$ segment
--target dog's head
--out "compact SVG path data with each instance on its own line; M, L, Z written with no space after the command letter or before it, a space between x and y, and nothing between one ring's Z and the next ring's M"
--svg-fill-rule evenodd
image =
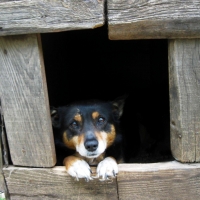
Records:
M77 103L72 104L68 106L56 108L51 111L52 119L52 123L54 127L58 128L61 132L63 139L64 144L69 148L77 151L81 156L89 158L95 158L102 154L108 147L112 145L116 138L117 134L116 130L121 116L123 112L124 100L126 99L123 97L119 98L112 102L103 102L94 100L90 101L85 101Z

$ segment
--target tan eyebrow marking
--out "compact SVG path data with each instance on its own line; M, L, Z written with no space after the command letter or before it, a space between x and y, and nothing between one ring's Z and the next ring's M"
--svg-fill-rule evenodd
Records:
M98 118L100 114L98 114L100 113L96 111L92 113L92 118L94 119Z
M82 121L82 118L80 114L79 113L74 116L74 120L80 122Z

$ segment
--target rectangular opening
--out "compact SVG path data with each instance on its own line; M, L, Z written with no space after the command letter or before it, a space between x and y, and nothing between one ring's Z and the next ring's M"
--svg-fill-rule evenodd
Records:
M125 140L124 147L126 163L146 163L168 161L173 160L170 149L169 112L168 64L168 40L140 40L112 41L108 39L107 30L107 26L92 30L70 31L66 32L41 34L48 90L50 105L56 107L66 105L74 101L88 99L113 100L119 96L125 94L129 95L126 101L123 115L121 119L121 126ZM57 154L58 165L62 162Z

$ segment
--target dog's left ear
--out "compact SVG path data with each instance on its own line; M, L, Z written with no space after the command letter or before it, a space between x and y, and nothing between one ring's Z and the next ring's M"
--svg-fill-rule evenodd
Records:
M116 116L117 114L118 118L118 119L122 116L123 112L123 108L124 108L125 101L128 96L127 94L124 95L119 97L115 99L112 103L112 104L114 108L114 112Z
M59 127L60 123L58 112L58 109L53 107L51 107L50 110L51 118L53 127L54 126L55 127Z

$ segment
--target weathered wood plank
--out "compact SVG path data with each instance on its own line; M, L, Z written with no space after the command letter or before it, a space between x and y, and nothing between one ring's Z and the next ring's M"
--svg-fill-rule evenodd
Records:
M146 39L155 38L200 38L200 1L198 0L176 1L178 0L150 0L152 1L146 0L110 0L107 1L108 5L108 14L109 36L110 39L115 40Z
M100 27L104 24L104 0L89 0L85 1L81 0L33 0L29 1L25 0L4 2L6 1L0 3L0 35L22 34L27 33L31 33L54 32L72 30L84 29Z
M171 40L169 43L169 74L170 96L170 113L171 117L170 121L171 133L171 148L173 156L178 160L184 162L200 162L200 39L192 39L190 40Z
M6 146L4 144L3 146L2 136L4 133L4 125L2 112L1 101L1 97L0 99L0 199L4 197L8 200L9 200L9 196L7 188L4 177L3 172L3 151L5 151L5 149L2 149Z
M118 183L118 187L119 199L128 200L134 199L141 200L173 200L177 199L186 200L190 199L195 200L199 200L200 193L200 189L199 185L200 181L200 164L182 164L174 161L172 162L163 163L145 164L125 164L119 165L119 174L117 178Z
M12 161L14 165L26 166L47 167L55 166L55 150L50 116L48 99L45 75L43 61L41 57L42 51L40 41L37 37L37 35L22 35L18 36L0 37L0 72L0 92L7 135Z
M38 199L44 200L53 199L60 200L58 199L69 200L77 199L86 200L114 200L118 199L117 192L116 178L110 181L102 182L97 179L87 182L83 180L76 181L67 174L64 167L55 167L51 169L37 168L21 168L11 166L4 169L4 173L6 181L10 195L11 200L27 200ZM94 168L91 170L95 170Z

